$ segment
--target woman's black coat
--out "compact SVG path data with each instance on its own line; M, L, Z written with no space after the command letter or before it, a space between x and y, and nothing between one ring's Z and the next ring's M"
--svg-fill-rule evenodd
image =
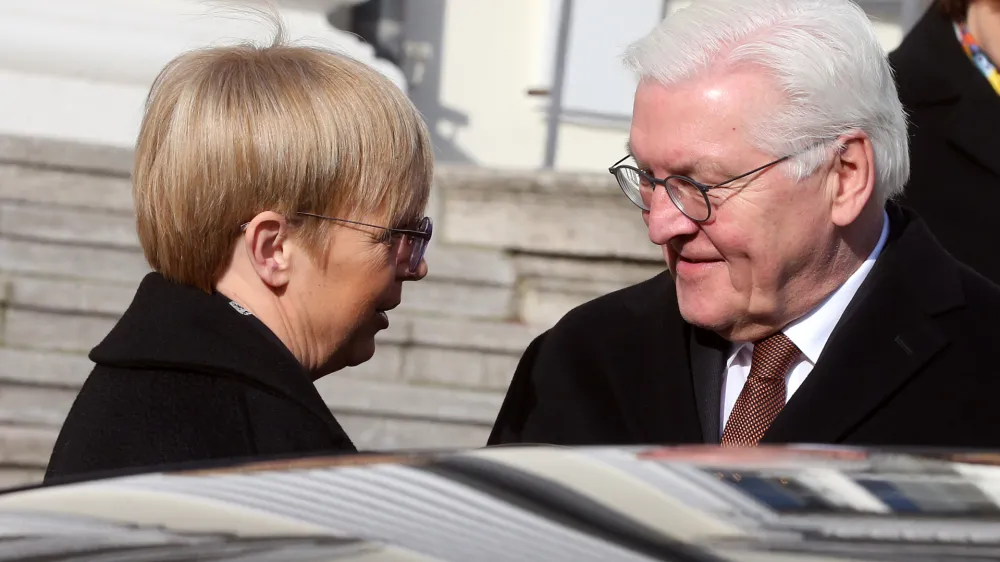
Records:
M355 447L322 400L307 372L283 344L261 321L219 293L211 295L198 289L171 283L155 272L144 278L128 310L109 334L89 355L96 365L80 391L57 440L47 469L46 482L92 473L219 459L281 456L292 454L355 452Z

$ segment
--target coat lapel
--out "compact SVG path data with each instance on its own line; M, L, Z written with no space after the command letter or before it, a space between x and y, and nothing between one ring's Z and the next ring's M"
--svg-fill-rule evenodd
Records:
M762 443L835 443L844 439L853 429L904 385L950 341L936 325L934 316L964 304L957 265L937 243L919 220L905 216L897 207L890 205L891 224L896 232L834 331L815 367L765 434Z
M689 331L689 348L692 382L704 442L710 444L718 444L720 440L721 407L723 372L725 368L727 353L731 344L713 332L692 327Z

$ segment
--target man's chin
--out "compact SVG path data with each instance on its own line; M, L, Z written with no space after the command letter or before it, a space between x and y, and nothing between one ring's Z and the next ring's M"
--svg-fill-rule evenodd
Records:
M687 323L699 328L718 333L722 333L728 330L732 324L731 315L720 307L718 300L707 299L703 297L685 298L678 293L678 305L681 316Z

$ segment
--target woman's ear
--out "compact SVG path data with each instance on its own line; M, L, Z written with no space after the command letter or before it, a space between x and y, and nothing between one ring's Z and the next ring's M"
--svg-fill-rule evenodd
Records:
M288 285L290 274L289 247L287 243L289 227L287 219L281 214L271 211L266 211L255 216L252 220L248 222L244 230L243 240L250 263L257 275L265 284L274 289L280 289Z

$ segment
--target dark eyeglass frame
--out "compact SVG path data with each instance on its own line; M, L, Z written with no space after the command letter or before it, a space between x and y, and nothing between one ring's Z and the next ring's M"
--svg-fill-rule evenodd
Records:
M708 191L715 188L725 186L733 182L769 168L792 157L792 155L787 155L782 157L742 174L719 183L711 185L704 184L684 175L671 175L662 179L656 178L634 166L621 163L634 156L629 153L609 168L609 172L615 176L620 188L629 200L635 205L641 209L648 212L650 209L634 200L629 194L624 184L627 180L618 174L624 170L630 170L649 181L655 192L655 185L662 185L677 209L692 221L700 223L708 220L711 216L712 206L708 198ZM698 189L704 201L707 213L704 218L695 218L685 211L674 195L668 183L672 178L684 181L692 185Z
M426 216L419 220L415 229L405 229L393 228L356 221L306 212L298 212L294 214L299 215L378 229L385 231L392 237L407 237L413 241L408 267L408 273L415 273L424 257L425 253L433 232L433 222L431 218ZM245 230L248 223L241 224L241 230Z

